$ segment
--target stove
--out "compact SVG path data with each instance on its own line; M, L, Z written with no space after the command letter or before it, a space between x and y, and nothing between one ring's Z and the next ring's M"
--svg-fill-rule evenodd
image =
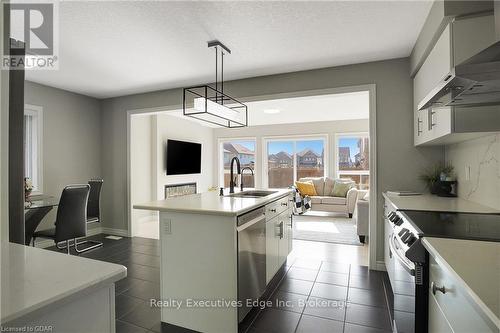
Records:
M413 333L427 333L428 297L429 279L428 275L429 263L429 256L422 243L422 237L433 237L500 242L500 214L467 213L401 210L399 211L391 211L386 217L390 232L388 236L389 259L386 266L392 288L393 304L391 311L396 332Z
M460 239L490 241L500 241L500 214L467 213L447 212L411 211L400 211L399 213L404 220L406 220L414 227L418 237L434 237Z

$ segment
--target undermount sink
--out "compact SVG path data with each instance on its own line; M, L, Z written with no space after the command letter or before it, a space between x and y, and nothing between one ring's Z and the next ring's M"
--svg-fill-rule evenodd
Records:
M261 197L265 197L278 192L279 191L275 191L255 190L247 190L249 191L245 191L228 195L228 196L235 197L250 197L254 198Z

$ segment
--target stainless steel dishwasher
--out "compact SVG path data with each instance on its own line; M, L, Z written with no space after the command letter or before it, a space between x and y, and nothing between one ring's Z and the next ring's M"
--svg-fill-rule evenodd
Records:
M247 305L247 300L258 300L264 292L266 287L266 230L265 207L261 207L238 217L237 223L238 241L238 299L242 305L238 310L238 319L240 323L253 307Z

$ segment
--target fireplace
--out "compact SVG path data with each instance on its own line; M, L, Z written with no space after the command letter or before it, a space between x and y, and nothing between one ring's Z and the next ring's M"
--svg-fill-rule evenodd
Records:
M164 190L165 195L165 199L192 194L196 194L197 192L197 186L196 182L191 182L193 183L187 183L175 184L165 185Z

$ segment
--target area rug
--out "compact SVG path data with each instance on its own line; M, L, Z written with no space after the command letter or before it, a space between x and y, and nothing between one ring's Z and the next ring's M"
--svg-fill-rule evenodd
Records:
M315 212L309 212L302 215L293 215L293 239L302 240L323 242L343 244L362 246L363 244L359 242L359 238L356 231L356 226L353 220L345 217L329 216L324 214L320 215L315 214Z

